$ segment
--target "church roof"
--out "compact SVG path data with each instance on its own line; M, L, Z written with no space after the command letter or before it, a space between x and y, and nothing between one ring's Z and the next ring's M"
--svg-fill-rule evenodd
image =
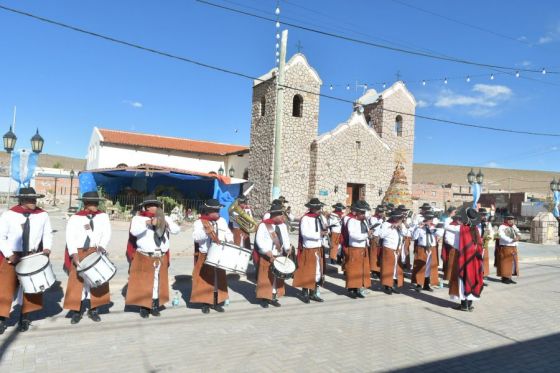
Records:
M287 71L291 68L298 64L304 64L307 69L315 79L319 85L322 85L322 81L319 76L316 70L310 65L305 56L301 53L295 53L286 63L285 67L285 71ZM265 74L261 76L253 82L253 86L255 86L271 79L276 76L278 70L277 66Z
M227 144L205 141L192 140L183 138L171 137L133 132L104 129L98 129L103 143L119 145L138 146L155 149L172 150L180 151L203 154L222 155L228 155L248 152L249 148L245 146Z
M363 113L353 112L349 119L347 121L340 124L332 130L321 135L316 139L316 143L319 144L329 139L338 135L351 127L356 125L363 126L365 130L379 142L381 146L385 147L388 151L390 148L378 135L376 131L367 124Z
M366 105L374 103L380 98L386 99L396 93L400 91L404 93L406 97L410 100L412 104L416 106L416 101L414 97L411 92L407 88L403 81L398 81L386 89L379 93L372 89L367 90L357 101L358 104Z

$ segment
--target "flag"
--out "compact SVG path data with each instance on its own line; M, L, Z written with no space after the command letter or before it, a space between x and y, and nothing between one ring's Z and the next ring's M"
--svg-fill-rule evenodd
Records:
M11 175L12 179L19 183L18 189L22 187L29 187L32 178L36 167L38 155L36 153L30 152L24 149L20 149L13 152L12 156L11 169Z

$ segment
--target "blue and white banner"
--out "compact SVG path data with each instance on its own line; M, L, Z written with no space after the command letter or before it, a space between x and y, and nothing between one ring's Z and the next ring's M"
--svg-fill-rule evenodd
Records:
M559 208L560 204L560 191L555 191L554 194L554 204L553 215L558 218L559 216L560 218L560 212Z
M472 186L473 204L474 205L472 206L475 210L477 208L477 204L480 197L481 189L481 184L475 183L473 183Z
M34 172L36 167L38 155L35 153L24 150L26 149L21 149L13 152L12 156L11 169L11 177L19 184L18 188L30 186L30 182L33 177Z

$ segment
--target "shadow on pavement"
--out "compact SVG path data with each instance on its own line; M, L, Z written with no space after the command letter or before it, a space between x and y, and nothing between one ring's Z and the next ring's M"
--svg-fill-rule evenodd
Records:
M227 277L228 287L233 291L243 296L249 303L254 304L260 304L256 298L256 287L254 283L246 281L241 281L240 275L236 274L228 274Z
M429 372L442 372L446 371L459 372L471 372L477 368L474 367L484 367L484 371L544 371L557 371L560 364L560 354L557 353L560 349L560 332L547 336L506 345L469 354L462 355L401 369L393 370L393 372L410 372L414 371Z
M192 276L188 275L175 275L175 280L171 287L173 291L179 291L183 300L187 306L187 308L192 308L189 305L191 295L192 287ZM170 299L173 299L173 295L172 293Z

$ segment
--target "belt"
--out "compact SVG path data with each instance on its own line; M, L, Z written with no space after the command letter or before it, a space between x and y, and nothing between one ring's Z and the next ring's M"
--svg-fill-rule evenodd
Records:
M431 249L437 247L435 246L425 246L419 245L416 247L427 249Z
M148 253L139 251L138 252L143 255L146 256L154 258L160 258L164 255L161 250L156 250L158 251Z

